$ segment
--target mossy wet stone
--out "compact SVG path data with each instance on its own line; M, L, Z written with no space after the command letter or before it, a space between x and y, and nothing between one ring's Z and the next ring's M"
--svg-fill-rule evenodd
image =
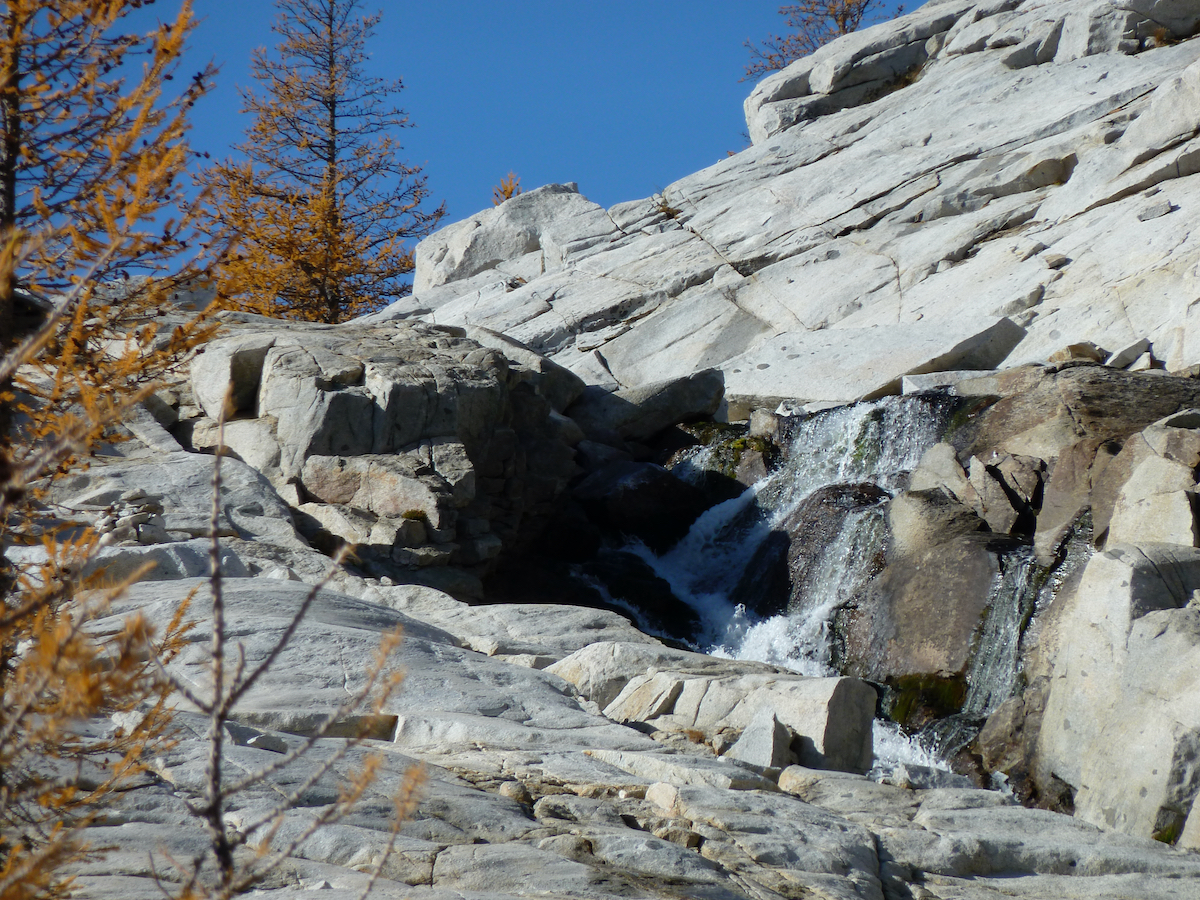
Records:
M964 677L944 677L925 675L910 675L888 679L885 701L889 716L898 723L912 729L920 728L928 723L956 713L961 709L968 688Z

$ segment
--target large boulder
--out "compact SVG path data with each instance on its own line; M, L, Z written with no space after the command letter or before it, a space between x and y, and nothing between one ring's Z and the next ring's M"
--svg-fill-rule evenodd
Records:
M234 711L235 722L295 734L311 734L329 714L340 713L348 697L364 685L384 632L403 627L406 636L384 671L405 671L405 685L377 712L367 708L350 711L346 720L337 723L343 734L363 724L373 737L409 747L484 744L512 748L541 746L548 734L619 750L653 746L647 739L583 709L561 689L561 681L530 668L506 664L460 648L451 634L396 610L326 590L319 592L287 645ZM307 585L257 578L228 580L224 586L226 628L238 637L248 670L267 658L312 589ZM210 596L205 579L182 580L133 586L112 606L113 617L140 610L154 625L165 625L185 597L192 596L189 614L196 622L187 645L169 667L187 683L200 684L208 665Z
M1077 814L1088 821L1134 834L1174 842L1180 838L1200 785L1195 776L1200 733L1200 689L1195 680L1198 633L1194 595L1200 588L1200 550L1168 544L1145 544L1140 546L1116 545L1093 557L1049 637L1054 664L1037 749L1040 780L1048 786L1057 778L1074 788Z
M974 654L999 568L997 556L989 550L990 536L981 531L984 522L970 509L940 490L903 493L890 503L888 517L892 536L886 566L866 590L864 596L838 619L845 643L843 664L848 672L895 686L901 692L894 715L913 724L924 724L926 717L956 712L965 697L965 677Z
M632 678L604 710L606 717L625 722L642 722L663 730L682 731L692 730L710 734L722 728L746 729L763 708L769 708L779 722L787 726L797 736L792 742L803 766L865 772L874 758L871 727L877 697L873 687L854 678L805 678L800 676L752 674L728 676L682 675L672 672L653 672Z
M1093 490L1093 519L1096 544L1171 543L1196 546L1198 537L1194 510L1196 483L1195 473L1200 461L1200 413L1187 411L1166 418L1130 438L1097 478Z
M608 706L634 677L660 670L699 675L783 674L783 670L761 663L727 660L703 654L650 643L604 640L589 644L550 666L547 670L572 683L584 697L595 702L602 708Z
M581 437L578 427L559 413L583 390L578 378L516 342L487 331L477 331L484 344L465 338L462 331L386 320L336 327L255 321L228 324L229 334L206 345L191 366L191 392L203 416L179 421L174 430L193 448L214 451L219 443L268 477L299 513L297 521L306 537L326 551L351 542L368 568L391 577L433 579L417 571L449 564L485 573L504 548L517 546L535 536L576 469L573 446ZM220 403L228 390L234 399L230 420L219 429Z

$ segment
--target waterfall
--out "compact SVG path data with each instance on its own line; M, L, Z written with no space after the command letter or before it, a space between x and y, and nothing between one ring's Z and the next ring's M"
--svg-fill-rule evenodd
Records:
M784 421L782 441L785 447L784 465L738 496L710 509L696 521L688 535L661 558L642 548L634 548L673 588L677 596L697 610L703 623L702 648L716 655L776 663L813 676L830 674L829 625L834 612L850 600L872 569L871 560L882 551L887 528L879 501L899 489L926 449L939 440L955 401L941 394L883 398ZM852 501L836 496L829 502L846 506L843 519L806 571L803 591L773 615L758 615L737 599L757 573L746 571L772 535L786 534L788 521L820 490L840 485L863 486ZM693 478L705 455L696 452L687 458L682 474Z
M1020 671L1020 639L1033 613L1038 591L1045 579L1046 569L1037 566L1032 548L1023 547L1000 558L1000 569L990 596L988 610L967 675L968 688L962 711L965 715L984 718L1014 693Z
M697 520L686 537L660 558L642 546L632 548L701 618L699 649L721 657L762 661L814 676L835 675L832 624L838 611L854 602L885 564L888 537L887 500L903 490L925 451L942 439L959 401L946 395L933 393L881 399L783 420L780 427L784 459L778 469L736 497L712 507ZM1061 582L1057 569L1038 566L1028 545L997 551L999 569L991 588L986 613L966 677L967 691L962 711L933 723L913 738L890 722L876 723L877 757L881 765L947 768L946 759L973 738L987 715L1022 688L1021 653L1031 620L1047 605ZM722 456L710 448L696 448L678 462L678 474L698 484Z
M699 485L703 483L717 459L717 446L713 444L701 444L681 450L673 463L671 471L677 477L690 484Z
M990 595L988 609L967 674L967 692L960 712L928 725L918 736L920 743L945 756L951 756L975 738L988 716L1007 699L1020 693L1023 686L1022 658L1027 645L1037 637L1037 616L1049 607L1065 583L1085 565L1092 552L1091 516L1088 512L1075 524L1064 543L1057 561L1048 567L1037 564L1032 548L1023 546L1000 556L1000 567Z

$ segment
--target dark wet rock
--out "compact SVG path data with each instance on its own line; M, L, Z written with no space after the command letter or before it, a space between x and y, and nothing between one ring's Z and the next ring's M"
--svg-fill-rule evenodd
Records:
M765 616L778 614L804 604L811 593L815 571L824 558L831 542L839 536L850 514L877 506L891 497L886 491L871 483L831 485L817 490L802 502L778 529L773 530L759 548L734 593L733 600L759 615ZM868 577L875 573L868 571L863 574Z
M586 478L573 489L572 495L596 523L616 537L636 537L659 554L669 548L686 534L691 524L708 506L706 499L700 490L676 477L664 468L651 463L615 462L604 467Z
M695 611L673 594L670 584L658 576L646 562L634 554L615 550L601 550L591 562L582 565L583 576L599 584L613 600L633 607L647 626L656 631L685 639L696 638L700 629L700 621Z

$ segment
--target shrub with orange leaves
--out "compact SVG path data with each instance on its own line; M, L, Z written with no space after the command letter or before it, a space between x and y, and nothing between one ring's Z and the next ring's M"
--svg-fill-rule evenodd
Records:
M520 185L520 179L514 172L510 171L506 177L501 180L500 184L493 189L493 205L497 206L509 199L522 193Z
M172 684L165 665L183 638L186 603L158 635L136 616L108 634L97 630L111 599L129 583L111 586L85 574L99 544L93 530L44 502L51 483L84 464L101 443L117 439L120 422L210 331L205 322L172 311L169 294L203 276L202 259L163 277L159 267L182 265L176 255L194 242L194 208L179 191L190 155L185 140L188 108L207 87L208 71L188 81L179 97L164 99L160 89L175 69L192 21L190 0L183 0L178 17L143 36L120 31L121 19L155 0L10 0L0 6L0 306L0 583L0 900L68 897L72 883L63 866L102 850L85 846L82 832L131 776L145 770L145 751L164 739ZM234 674L223 693L192 699L213 716L210 789L205 800L219 882L185 878L175 894L226 898L256 881L273 858L268 847L250 868L231 865L221 812L248 778L268 779L275 768L230 782L220 776L222 724L248 682ZM27 338L17 329L16 302L53 296L47 322ZM360 794L374 772L368 765L346 790L348 798ZM214 525L213 607L219 607L219 555ZM371 687L394 688L381 661ZM403 814L417 781L411 778L396 807ZM214 646L214 671L224 671L221 648ZM278 823L276 814L259 826L259 837ZM175 326L163 334L158 326L164 319Z
M121 28L123 18L154 0L10 0L0 7L0 350L0 632L0 899L62 896L69 886L59 867L81 853L77 832L106 795L139 768L141 751L163 728L160 681L148 660L180 637L179 619L157 641L143 622L133 619L118 634L92 635L90 625L105 609L106 595L88 592L99 585L81 574L97 543L94 534L76 523L60 520L40 501L47 482L63 475L112 433L125 413L206 334L202 323L177 317L178 326L161 335L156 319L169 310L168 294L201 271L196 263L179 263L175 256L195 239L192 210L181 192L190 155L185 139L188 109L207 88L208 70L197 74L170 100L161 87L173 77L186 36L193 26L190 0L184 0L176 18L140 35ZM21 298L33 298L51 312L45 325L23 342L16 310ZM90 735L80 726L89 716L130 712L127 727L107 736ZM131 277L154 275L169 264L179 267L172 277ZM97 286L117 278L118 288Z

